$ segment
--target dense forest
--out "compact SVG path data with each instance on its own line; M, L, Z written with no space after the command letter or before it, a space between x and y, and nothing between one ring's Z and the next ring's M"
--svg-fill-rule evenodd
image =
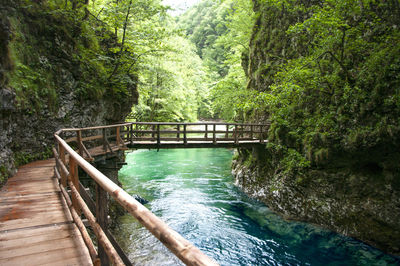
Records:
M33 160L49 157L53 142L46 137L62 127L78 127L119 122L126 120L149 121L193 121L215 119L272 124L267 134L268 144L262 149L239 149L233 164L237 184L249 194L259 198L285 217L313 222L358 238L391 253L400 254L400 215L400 4L398 0L379 1L375 0L310 1L298 0L203 0L180 15L172 16L161 0L70 0L2 0L0 7L0 91L1 98L0 167L0 184L13 174L18 166Z
M246 78L241 59L243 54L247 54L255 15L253 11L251 1L217 1L207 0L199 3L180 16L169 18L164 25L169 31L168 37L159 41L165 49L148 57L144 64L144 71L140 71L140 77L139 93L141 97L139 105L134 108L133 117L140 120L159 121L196 121L200 119L223 119L228 121L243 120L241 109L242 98L245 94ZM225 102L228 97L231 103Z

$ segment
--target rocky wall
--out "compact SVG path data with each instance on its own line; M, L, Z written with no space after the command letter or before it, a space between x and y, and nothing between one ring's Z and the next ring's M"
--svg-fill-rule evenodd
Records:
M34 160L52 157L51 148L54 142L53 134L60 128L77 127L84 127L117 123L123 121L130 112L133 104L137 103L138 95L134 82L124 90L115 91L113 87L123 85L102 83L98 80L105 77L97 77L107 66L99 64L91 56L96 53L107 53L108 46L114 43L98 36L89 28L78 17L76 22L70 14L53 15L57 12L65 12L57 10L48 13L43 5L39 4L27 9L20 5L20 1L6 0L0 4L0 185L4 183L8 177L15 173L18 166ZM85 37L80 35L86 28Z
M299 220L316 224L348 236L354 237L392 254L400 254L400 218L400 182L395 174L387 173L384 178L377 177L374 173L374 169L366 169L360 172L350 168L314 169L308 171L300 180L297 176L287 175L268 165L272 161L270 153L261 148L250 150L241 150L241 155L233 164L233 172L236 184L249 195L260 200L287 219Z

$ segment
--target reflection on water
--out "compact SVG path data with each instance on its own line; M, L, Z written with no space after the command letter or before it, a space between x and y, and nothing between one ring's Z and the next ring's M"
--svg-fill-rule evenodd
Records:
M360 242L308 224L296 222L287 222L272 212L263 204L249 198L234 186L230 168L232 151L225 149L176 149L172 150L148 151L142 150L127 154L126 160L127 164L120 170L119 177L125 189L131 194L138 194L150 202L145 206L167 223L172 228L222 265L395 265L400 264L400 259L387 255ZM130 260L138 265L177 265L181 262L130 215L121 216L114 233L123 247L128 252Z

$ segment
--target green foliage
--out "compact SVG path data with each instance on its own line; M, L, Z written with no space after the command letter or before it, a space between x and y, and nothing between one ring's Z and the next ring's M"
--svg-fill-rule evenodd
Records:
M195 52L194 46L187 40L176 35L163 40L167 46L174 47L178 42L180 45L164 53L162 57L159 56L149 57L146 65L141 70L139 91L140 97L139 105L134 108L134 115L137 120L144 121L196 121L200 115L209 116L210 108L207 101L208 96L206 76L205 70L202 62Z
M8 172L5 166L0 166L0 187L3 184L8 176Z
M34 1L26 0L20 0L15 4L19 11L9 15L14 34L11 46L12 58L16 67L14 72L9 73L10 83L17 93L17 100L21 107L30 112L37 111L45 107L56 111L59 94L73 91L77 98L82 100L98 100L103 97L117 101L124 101L136 97L137 77L137 72L142 58L156 50L163 49L159 43L159 38L168 35L165 29L160 22L165 14L165 8L157 1L132 1L128 0L114 1L97 1L88 6L82 2L53 0L44 1L39 4Z
M217 1L207 0L209 1L202 1L179 18L178 23L179 27L183 29L189 38L196 46L198 55L202 58L207 69L211 82L209 103L211 103L212 111L214 118L221 118L229 121L246 119L246 114L248 105L243 104L245 98L251 97L252 93L246 90L247 79L242 64L242 55L247 54L248 50L249 42L255 17L252 8L252 1L248 0L232 1L233 0Z
M257 97L247 100L257 113L267 113L272 124L268 136L270 143L282 149L277 155L281 157L284 168L289 171L294 168L327 165L336 160L338 164L345 163L347 158L360 165L375 162L379 164L386 160L385 155L398 149L400 128L399 124L400 110L399 106L400 92L400 34L398 30L400 26L400 18L394 14L400 14L399 5L392 1L383 2L369 1L326 1L319 3L300 4L296 1L271 1L262 1L260 9L260 19L266 19L264 26L256 29L253 42L261 42L260 38L267 35L266 28L274 30L286 30L279 40L271 38L266 45L275 48L269 51L266 64L258 69L251 69L252 87L256 84L266 84L257 86L259 90ZM282 58L270 65L267 60L284 55ZM263 54L254 52L253 57L258 59L268 53ZM278 13L282 18L276 21ZM364 154L354 158L355 154ZM267 81L262 81L263 76Z
M129 88L136 87L138 71L141 67L141 64L146 64L146 57L162 53L167 49L161 41L172 33L167 27L166 9L159 0L141 0L139 1L125 0L118 1L108 0L94 1L90 8L97 20L101 21L102 25L114 33L114 37L119 43L109 49L108 58L111 70L107 75L109 81L113 83L114 93L125 93L129 92Z
M196 46L198 55L203 59L205 64L209 69L212 72L219 78L225 76L227 72L227 68L224 64L225 58L226 60L224 46L217 44L217 40L221 35L225 34L227 30L225 22L228 14L229 6L225 1L204 0L184 14L179 19L179 27L185 31L188 37Z
M60 90L75 90L76 95L81 98L99 99L104 93L106 89L104 77L104 65L98 61L98 55L106 52L100 46L94 29L89 21L82 20L83 12L79 10L69 10L56 1L49 1L40 5L30 1L21 1L18 6L19 11L10 15L11 24L14 33L10 48L15 67L14 71L9 73L10 84L16 92L19 106L29 112L35 112L47 107L51 112L57 109ZM79 83L75 86L67 83L72 81L66 79L66 71L70 72Z
M37 160L44 160L53 157L52 149L49 147L42 152L38 153L33 153L30 151L25 152L23 151L17 152L14 154L15 166L18 167Z

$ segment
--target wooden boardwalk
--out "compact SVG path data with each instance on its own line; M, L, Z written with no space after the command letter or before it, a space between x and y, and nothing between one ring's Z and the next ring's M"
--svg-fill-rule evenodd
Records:
M0 265L92 265L89 253L82 239L80 232L74 223L58 184L58 180L54 176L54 169L55 163L54 159L39 161L22 166L14 177L10 178L0 191Z
M194 123L142 122L133 122L124 124L84 128L61 129L55 133L56 145L53 149L55 159L34 162L21 167L16 175L10 179L0 190L0 265L96 265L112 263L114 265L131 265L129 259L109 232L107 226L107 197L111 197L135 218L185 264L192 265L218 265L215 261L207 256L176 232L89 163L95 161L118 156L120 152L130 148L222 148L257 147L266 143L265 137L269 124L219 123L208 122ZM79 169L84 171L96 184L95 201L86 193L79 181ZM95 234L98 244L98 249L94 245L81 218L82 213ZM87 204L94 206L91 211ZM67 189L72 193L69 197Z

